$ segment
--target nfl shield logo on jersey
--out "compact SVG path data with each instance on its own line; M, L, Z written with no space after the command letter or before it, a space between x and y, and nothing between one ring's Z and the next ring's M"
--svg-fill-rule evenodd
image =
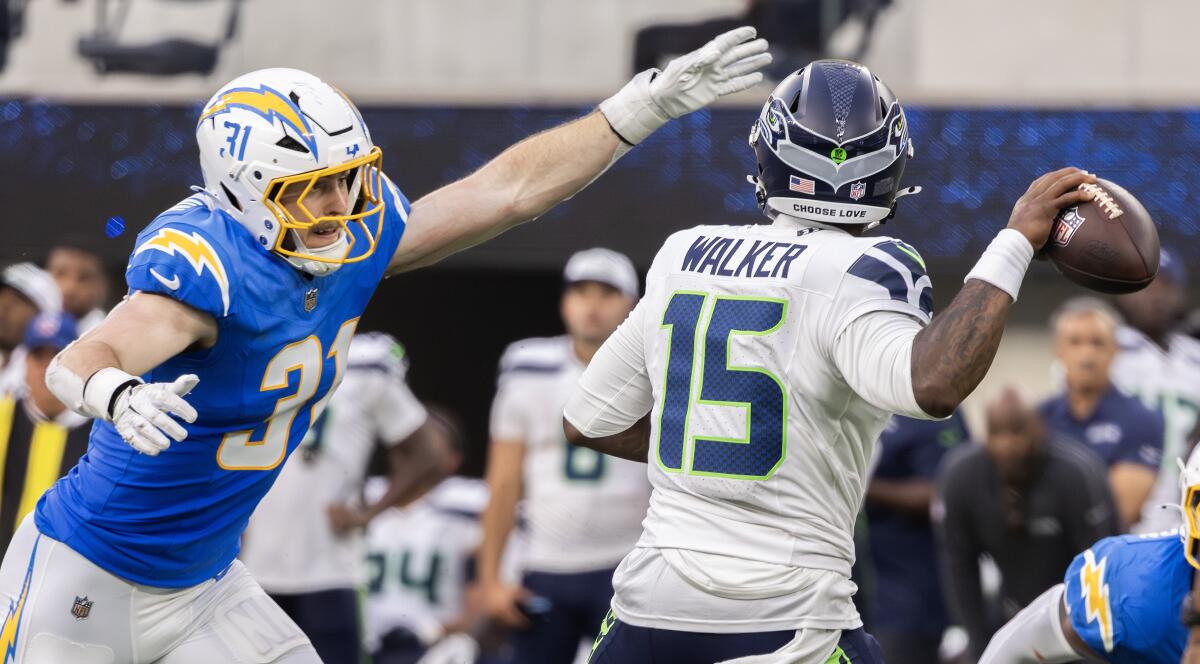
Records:
M87 596L80 597L76 595L71 612L76 618L78 620L82 620L88 618L94 602L88 599Z
M1060 212L1052 231L1052 238L1055 244L1059 246L1067 246L1077 229L1087 220L1078 213L1078 207L1071 207Z
M866 192L866 182L856 182L851 185L849 195L852 200L858 200L864 197Z
M318 289L314 288L309 290L305 293L304 304L304 308L306 312L311 312L315 307L317 303L317 299Z

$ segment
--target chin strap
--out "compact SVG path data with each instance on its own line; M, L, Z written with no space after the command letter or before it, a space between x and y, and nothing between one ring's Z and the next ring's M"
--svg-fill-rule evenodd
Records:
M348 236L349 230L343 228L338 240L328 246L317 249L310 249L303 243L295 229L290 229L291 237L297 248L297 253L306 253L323 258L329 258L345 255L349 243ZM343 265L339 263L331 263L292 256L285 256L286 260L294 267L314 276L325 276L338 270Z

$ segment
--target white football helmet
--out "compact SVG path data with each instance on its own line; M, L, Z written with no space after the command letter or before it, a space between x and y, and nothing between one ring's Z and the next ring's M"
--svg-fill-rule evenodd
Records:
M246 73L223 86L204 107L196 129L205 189L214 202L251 232L259 246L282 255L294 267L318 276L333 272L343 264L363 260L374 252L384 218L383 180L380 149L374 145L359 112L343 93L311 74L294 69L275 68ZM316 216L305 205L305 198L320 178L349 172L349 208L342 215ZM308 249L297 231L333 220L341 226L338 239L329 246ZM301 214L294 214L278 202L283 194L301 192L293 205Z
M1200 446L1198 446L1189 457L1186 466L1182 461L1178 461L1180 469L1181 506L1184 518L1184 524L1181 533L1186 559L1194 567L1200 570Z

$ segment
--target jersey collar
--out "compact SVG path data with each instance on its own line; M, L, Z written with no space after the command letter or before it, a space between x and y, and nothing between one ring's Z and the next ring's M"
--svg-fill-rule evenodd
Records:
M825 230L833 230L846 233L845 229L839 228L838 226L792 216L782 213L778 213L775 218L772 224L773 227L789 230L797 230L807 228L813 228Z

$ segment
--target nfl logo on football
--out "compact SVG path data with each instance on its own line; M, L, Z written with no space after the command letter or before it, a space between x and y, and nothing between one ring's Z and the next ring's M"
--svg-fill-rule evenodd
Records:
M865 182L856 182L851 185L849 195L852 200L859 200L865 196L866 188Z
M82 620L88 618L94 602L88 599L87 596L82 597L76 596L74 602L71 612L76 618L78 620Z
M1059 246L1066 246L1080 226L1087 220L1079 214L1077 206L1061 211L1052 230L1052 238L1054 243Z

